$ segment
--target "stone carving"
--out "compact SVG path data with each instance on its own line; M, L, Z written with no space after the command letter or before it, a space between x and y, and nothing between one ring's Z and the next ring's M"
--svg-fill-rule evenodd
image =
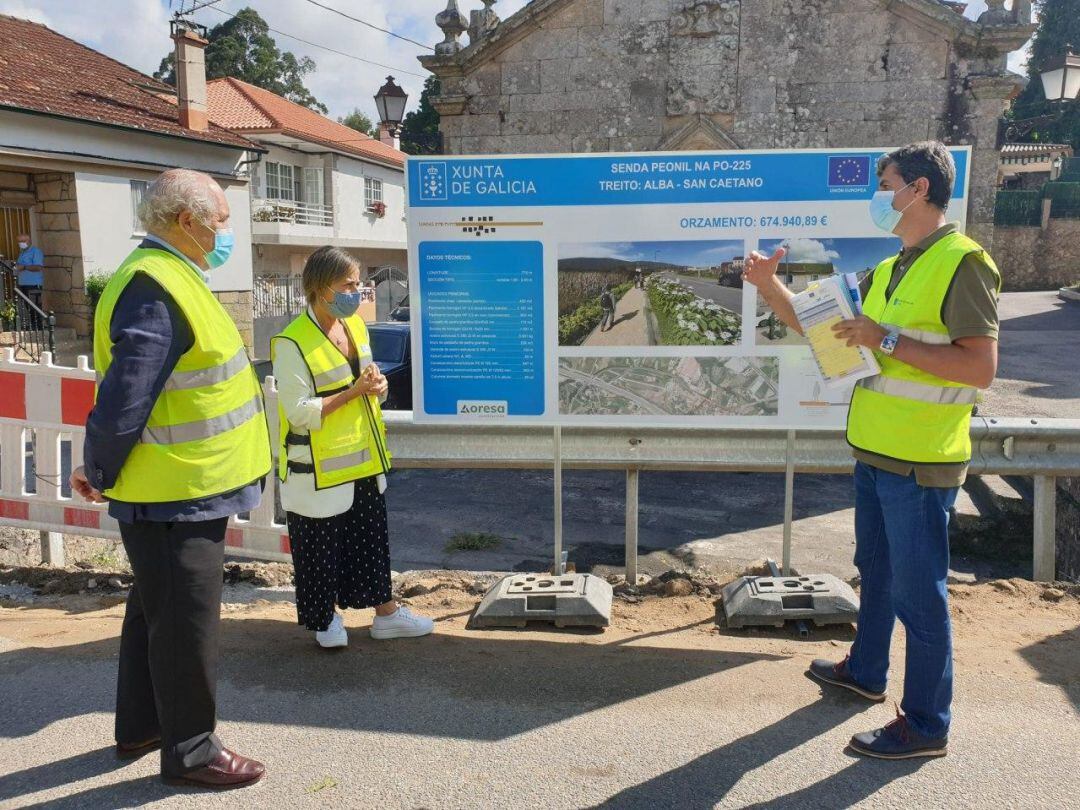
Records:
M978 19L978 22L985 25L1000 25L1011 24L1015 21L1013 12L1006 10L1004 7L1005 0L986 0L987 10L982 13Z
M481 10L475 10L470 13L470 23L468 32L471 45L479 41L495 30L500 23L500 19L492 7L497 0L482 0L485 7Z
M675 12L671 21L671 35L676 36L706 37L721 34L738 33L740 4L737 0L694 0L690 2L684 2Z
M458 40L461 34L468 29L468 22L457 6L457 0L448 0L448 4L445 10L436 16L435 20L436 24L444 33L445 39L434 47L436 55L452 55L461 50L462 46Z
M668 115L711 114L733 112L735 105L735 75L725 76L714 75L710 77L702 76L691 78L669 78L667 93L666 110Z

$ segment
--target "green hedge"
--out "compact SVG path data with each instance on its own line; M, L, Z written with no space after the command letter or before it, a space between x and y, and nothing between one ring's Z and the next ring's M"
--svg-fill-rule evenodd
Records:
M1041 222L1042 194L1039 190L1013 191L1002 190L997 192L995 208L995 225L1004 226L1038 226Z
M647 290L650 306L657 319L661 345L732 345L740 341L741 327L741 317L725 310L712 302L699 297L689 288L675 281L654 276L647 281Z
M601 323L603 316L603 310L600 304L599 295L578 307L575 311L559 318L559 345L578 345ZM617 303L633 286L633 282L628 282L614 287L612 291Z
M1052 200L1050 216L1055 219L1070 218L1068 219L1080 218L1080 182L1068 182L1056 181L1045 184L1042 191L1042 197Z

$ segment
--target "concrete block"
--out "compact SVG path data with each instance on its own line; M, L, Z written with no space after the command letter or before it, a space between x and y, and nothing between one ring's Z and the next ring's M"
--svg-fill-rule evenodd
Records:
M553 622L556 627L583 626L605 627L610 624L612 588L605 580L593 575L573 573L558 576L547 574L511 574L498 581L483 598L472 619L472 625L476 627L525 627L529 621Z
M722 592L723 605L728 626L732 628L760 625L781 627L786 621L800 619L811 621L818 625L855 623L858 613L858 598L851 587L834 575L780 577L742 577L727 585Z

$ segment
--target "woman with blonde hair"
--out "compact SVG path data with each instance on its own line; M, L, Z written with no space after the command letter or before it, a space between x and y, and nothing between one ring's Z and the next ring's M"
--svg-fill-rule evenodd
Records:
M278 389L279 434L278 441L282 504L286 511L295 573L298 622L314 632L319 646L330 648L348 645L344 622L335 608L376 608L371 633L376 639L424 636L433 630L433 621L396 604L392 597L385 492L390 459L380 405L387 392L387 380L373 362L366 325L356 314L362 297L359 265L344 251L327 245L310 255L301 279L309 307L272 340L273 369Z

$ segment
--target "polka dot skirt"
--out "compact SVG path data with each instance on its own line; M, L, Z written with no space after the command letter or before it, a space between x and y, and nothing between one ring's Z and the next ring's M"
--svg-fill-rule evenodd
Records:
M336 605L342 608L367 608L386 603L392 599L391 575L385 498L379 491L376 476L355 481L353 505L345 513L327 518L310 518L287 511L287 517L295 576L298 623L314 631L325 630L331 622Z

